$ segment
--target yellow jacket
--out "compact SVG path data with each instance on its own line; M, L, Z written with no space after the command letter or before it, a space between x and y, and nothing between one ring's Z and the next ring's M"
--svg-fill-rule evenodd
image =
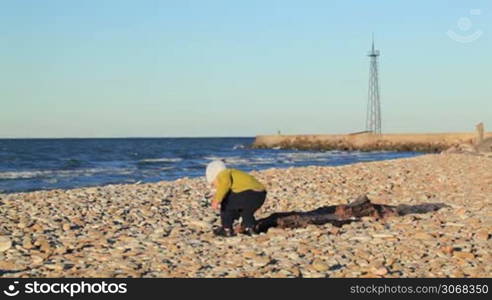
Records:
M226 169L217 174L217 179L218 183L216 193L213 201L218 203L222 202L225 197L229 191L236 193L242 192L247 190L264 191L266 190L265 186L260 183L256 178L249 174L245 172L235 169Z

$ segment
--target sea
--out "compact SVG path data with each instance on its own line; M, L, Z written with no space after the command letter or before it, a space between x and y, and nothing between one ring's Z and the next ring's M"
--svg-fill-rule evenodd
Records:
M240 169L246 171L307 166L335 166L374 161L411 157L422 154L414 152L395 152L379 151L375 152L341 151L315 151L276 149L254 149L250 147L255 138L113 138L67 139L0 139L0 193L25 192L50 189L65 189L113 184L158 182L164 180L173 180L184 177L194 178L204 176L206 164L215 159L223 159L228 167Z

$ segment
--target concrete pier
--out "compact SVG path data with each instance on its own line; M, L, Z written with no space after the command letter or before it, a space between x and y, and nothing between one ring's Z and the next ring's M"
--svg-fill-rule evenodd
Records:
M321 150L376 151L380 150L395 151L439 152L458 145L465 144L475 145L477 142L477 135L475 132L463 133L441 133L419 134L387 134L377 135L366 132L340 135L261 135L257 136L252 146L255 148L274 148L312 150ZM485 138L492 137L492 131L484 134Z

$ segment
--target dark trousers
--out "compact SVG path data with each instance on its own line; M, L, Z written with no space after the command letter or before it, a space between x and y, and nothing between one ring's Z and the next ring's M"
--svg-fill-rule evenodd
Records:
M255 211L259 209L264 203L266 196L266 191L259 192L259 191L247 190L239 193L229 192L221 204L221 213L220 211L222 226L225 228L232 228L233 222L240 217L242 218L242 226L248 228L253 228L256 222L254 216Z

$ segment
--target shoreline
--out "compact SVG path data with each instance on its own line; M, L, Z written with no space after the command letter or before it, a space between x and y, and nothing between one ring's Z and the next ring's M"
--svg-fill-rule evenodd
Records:
M324 205L346 204L364 193L375 203L394 205L442 202L450 207L431 213L390 218L381 223L367 218L338 228L329 224L295 229L272 228L265 234L249 237L217 238L211 232L212 226L220 224L217 213L211 210L206 195L209 191L203 178L185 178L154 183L118 184L63 190L59 189L17 193L0 194L0 212L3 217L0 235L0 276L7 277L327 277L491 277L492 243L492 158L461 154L429 154L414 157L337 166L314 166L256 171L250 172L266 184L268 192L266 204L256 213L258 219L277 212L311 210Z
M330 166L349 165L364 162L381 161L405 158L410 157L414 157L425 154L423 153L409 152L407 153L391 151L377 151L366 153L357 151L347 152L351 156L353 161L334 164L332 157L330 162L324 161L325 164L310 164L313 166ZM200 178L203 174L199 175L185 175L169 179L147 181L143 180L134 180L133 182L128 180L123 180L120 182L104 183L82 186L51 187L35 188L24 190L4 190L0 188L0 194L25 193L40 191L61 190L65 190L81 188L102 187L108 185L131 184L137 184L154 183L164 181L174 181L182 178L193 179ZM284 169L294 167L302 167L300 166L294 166L287 163L276 163L277 166L265 168L262 164L255 164L253 161L249 166L254 166L259 171L272 168L279 169ZM34 173L53 172L57 172L58 170L34 170L32 171L19 171L19 173L26 173L30 172ZM371 157L357 158L359 154L376 155L386 155L384 156L377 157L375 156ZM62 172L83 172L85 169L75 169L73 170L60 170ZM229 161L230 157L225 158L227 164L233 164L233 161ZM12 180L17 180L24 177L11 177ZM4 173L0 172L0 181L2 180L2 176ZM331 158L331 153L325 152L321 153L328 154ZM305 155L301 151L300 155ZM13 170L9 173L15 173ZM28 178L30 180L36 177ZM143 162L147 160L139 160ZM202 168L206 168L204 164Z

